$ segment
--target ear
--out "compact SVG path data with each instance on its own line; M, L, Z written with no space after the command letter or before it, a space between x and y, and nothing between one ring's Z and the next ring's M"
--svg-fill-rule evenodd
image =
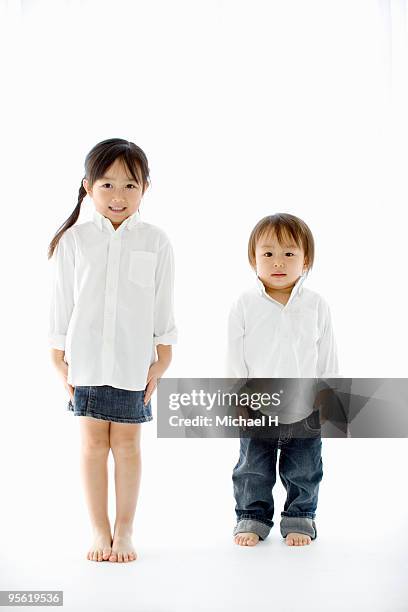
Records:
M304 272L308 271L309 267L309 264L308 259L306 256L304 259L303 272Z
M83 179L82 183L83 185L83 186L87 192L87 193L90 197L92 195L92 191L89 187L89 183L87 179Z
M147 190L150 186L148 182L147 181L144 185L142 193L143 196Z

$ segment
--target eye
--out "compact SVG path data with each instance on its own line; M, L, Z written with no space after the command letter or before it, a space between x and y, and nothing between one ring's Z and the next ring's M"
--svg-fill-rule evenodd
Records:
M272 256L272 252L268 252L270 251L264 253L265 258L266 257L270 257Z
M102 187L105 187L106 185L110 185L110 183L104 183L106 184L102 185Z
M128 184L127 187L137 188L134 186L136 185L130 184Z
M288 252L284 254L287 256L294 256L294 253Z

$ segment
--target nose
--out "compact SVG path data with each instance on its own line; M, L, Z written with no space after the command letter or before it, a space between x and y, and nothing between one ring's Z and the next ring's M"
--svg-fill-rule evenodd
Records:
M114 187L116 188L112 189L110 193L112 202L119 202L117 203L123 202L126 200L126 196L125 198L126 193L119 187Z
M114 205L117 204L119 204L125 202L125 198L123 197L117 196L113 196L111 200Z

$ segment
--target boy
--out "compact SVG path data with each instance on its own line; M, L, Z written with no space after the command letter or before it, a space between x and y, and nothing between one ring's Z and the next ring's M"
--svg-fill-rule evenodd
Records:
M260 220L251 232L248 247L249 262L256 274L255 287L242 293L231 309L228 327L228 378L325 378L338 376L337 353L328 305L317 293L303 287L304 281L314 262L314 241L311 231L301 219L289 214L277 213ZM272 488L276 481L276 461L279 448L279 474L287 493L284 510L281 514L280 531L288 545L308 545L317 535L315 520L319 485L323 475L319 413L315 411L309 393L300 393L291 408L279 416L279 423L272 437L240 437L240 458L233 471L233 482L236 505L237 524L234 530L235 543L251 547L267 537L273 525L274 506ZM268 408L260 411L268 415Z

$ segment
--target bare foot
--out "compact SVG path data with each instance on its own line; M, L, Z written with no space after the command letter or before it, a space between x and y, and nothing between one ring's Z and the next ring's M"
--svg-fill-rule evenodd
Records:
M246 546L255 546L259 541L259 536L256 534L252 532L240 532L242 533L238 533L235 537L234 540L237 545Z
M94 561L103 561L108 560L111 552L112 539L110 529L109 527L105 529L94 529L94 539L90 549L87 554L87 559Z
M108 561L115 562L127 562L136 560L137 554L133 546L132 537L132 530L127 527L125 528L115 527L115 529L112 546L112 551Z
M311 543L311 537L305 534L298 533L294 532L291 532L286 535L285 541L287 545L292 546L300 546L307 545Z

